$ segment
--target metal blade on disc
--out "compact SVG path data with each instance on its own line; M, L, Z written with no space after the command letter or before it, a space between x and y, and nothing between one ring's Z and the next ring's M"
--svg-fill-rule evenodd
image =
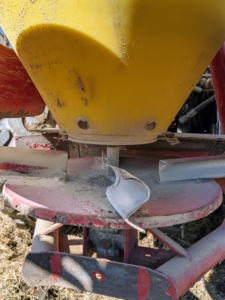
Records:
M115 183L107 188L106 195L110 203L113 207L124 220L131 226L140 231L145 233L145 230L130 221L129 218L139 207L149 199L150 195L150 190L148 186L143 182L136 177L124 170L113 166L109 166L114 170L116 177Z

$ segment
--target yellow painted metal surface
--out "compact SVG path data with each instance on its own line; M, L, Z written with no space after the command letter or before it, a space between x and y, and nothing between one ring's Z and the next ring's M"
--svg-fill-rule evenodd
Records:
M109 144L125 144L146 143L154 141L159 133L165 132L176 114L225 39L225 0L209 0L202 1L190 0L45 0L0 0L0 23L22 62L61 128L67 131L71 139L86 142ZM145 130L152 121L157 125L151 130Z

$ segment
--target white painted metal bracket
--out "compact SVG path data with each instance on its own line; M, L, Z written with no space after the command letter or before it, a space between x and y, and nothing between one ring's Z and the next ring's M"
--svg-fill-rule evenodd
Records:
M124 170L113 166L107 165L112 168L115 173L116 177L114 184L108 187L106 191L106 195L110 203L113 207L124 220L127 224L141 232L145 233L145 230L137 225L130 221L129 218L138 208L150 198L150 190L148 186L143 182L136 177Z
M200 157L192 158L187 158L175 159L161 160L159 163L159 174L160 182L168 182L186 180L204 179L215 178L220 178L225 177L225 155L221 155L217 156Z

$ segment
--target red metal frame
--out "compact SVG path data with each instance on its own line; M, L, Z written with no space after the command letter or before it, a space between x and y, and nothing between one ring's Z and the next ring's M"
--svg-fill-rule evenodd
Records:
M184 293L199 280L202 278L205 273L211 269L225 258L225 241L224 237L225 231L225 220L218 228L208 235L190 247L191 248L186 249L189 255L189 258L184 258L176 256L155 270L169 277L176 287L177 296L180 296Z
M135 250L132 255L132 260L128 263L120 263L106 259L97 259L89 256L82 256L75 254L56 252L57 246L51 236L46 241L40 233L40 230L36 230L32 252L27 255L23 269L23 276L27 284L35 286L42 285L57 285L70 288L79 288L90 292L101 293L111 296L126 299L135 299L142 300L149 299L176 300L184 293L198 280L208 271L225 258L225 221L217 229L187 249L186 250L188 255L184 257L169 251L139 247L135 245ZM133 239L131 236L131 244Z
M155 228L149 229L157 238L170 247L170 251L143 248L137 246L137 231L126 227L127 225L117 216L114 223L110 220L112 213L106 203L97 210L96 202L86 206L84 201L80 202L76 194L77 190L75 183L79 177L85 180L86 176L92 176L92 171L99 175L105 172L100 168L95 169L101 158L84 158L70 159L67 164L69 180L68 184L62 180L53 178L46 178L52 170L38 170L37 175L24 164L28 156L31 161L32 154L46 157L46 166L49 161L49 154L59 158L62 154L62 166L66 163L62 152L57 155L49 151L39 150L14 149L10 150L8 159L2 162L1 178L12 177L5 182L4 195L14 207L22 212L38 216L53 221L68 224L78 221L77 225L84 226L86 218L87 226L108 227L116 226L124 229L124 243L123 264L105 259L96 259L91 257L94 250L88 234L88 228L83 228L83 252L83 256L64 252L60 252L60 240L62 236L58 235L57 230L50 236L44 235L44 231L49 228L50 224L40 230L36 229L31 253L26 258L23 270L23 275L27 283L31 285L48 285L52 284L69 287L75 287L94 292L127 299L150 299L154 296L160 299L177 299L181 295L208 270L225 257L225 242L220 242L225 232L224 224L197 244L185 250ZM144 205L138 213L140 226L148 219L164 214L164 226L169 224L167 220L172 219L174 224L179 208L190 213L192 209L191 220L208 215L212 211L221 203L222 199L221 191L218 185L212 181L199 184L196 188L190 187L185 192L184 185L191 182L181 182L179 192L175 198L169 196L180 184L164 184L160 185L161 194L153 204L152 208ZM137 172L146 181L149 175L153 180L152 189L153 199L156 192L153 187L157 182L157 161L149 165L149 160L122 158L121 165L126 169L131 167L133 173ZM21 167L15 170L10 168L12 159L11 151L25 151L27 156L21 162ZM20 177L18 173L27 169L26 175L32 175L28 179ZM185 216L180 213L179 223L185 220ZM127 291L127 281L132 282L132 287ZM202 193L207 185L211 185L206 193ZM92 189L87 202L93 197ZM154 203L160 206L154 211ZM196 202L197 191L201 191ZM183 204L179 207L179 202L184 200ZM78 219L73 213L80 214ZM41 199L38 194L41 187ZM74 187L72 194L75 198L69 196ZM67 207L67 202L74 205ZM200 251L207 246L207 251ZM158 225L162 226L159 217ZM38 220L38 223L47 221ZM45 193L48 186L49 192ZM94 218L99 218L95 223ZM74 245L79 245L76 240ZM108 210L108 216L104 216ZM68 248L64 247L64 251Z
M45 104L41 96L23 66L16 54L14 50L4 46L0 44L0 107L1 107L0 114L0 118L15 118L29 116L33 116L41 114L44 110Z

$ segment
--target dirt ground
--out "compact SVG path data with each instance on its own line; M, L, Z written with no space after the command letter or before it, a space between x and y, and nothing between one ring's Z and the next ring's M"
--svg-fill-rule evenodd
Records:
M21 274L22 265L25 255L29 252L32 240L31 234L29 230L19 229L16 227L14 221L6 215L0 214L0 300L43 300L47 299L68 300L112 300L116 298L107 297L64 288L48 287L28 287L23 281ZM198 282L185 294L179 299L183 300L225 300L225 260L206 274L203 279ZM203 236L211 231L221 223L224 216L224 208L222 207L209 217L189 224L187 228L186 238L182 240L180 236L173 236L173 238L183 246L188 247ZM153 238L150 233L138 242L143 245L150 245L154 247L164 247L161 243Z

